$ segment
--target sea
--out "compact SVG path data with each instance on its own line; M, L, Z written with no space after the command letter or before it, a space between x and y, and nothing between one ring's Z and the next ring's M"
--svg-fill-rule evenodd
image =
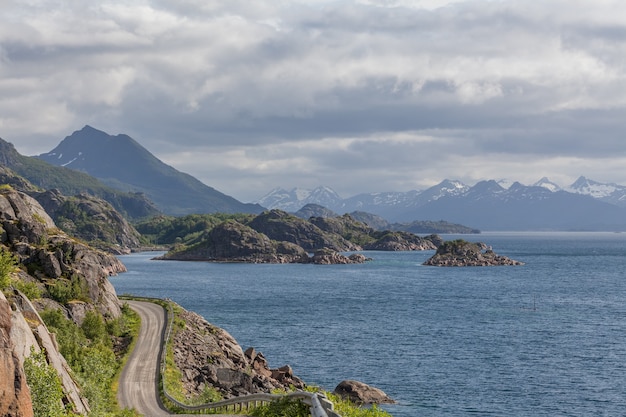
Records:
M138 253L120 257L129 272L110 278L118 294L169 298L230 332L244 349L251 346L264 354L272 368L288 364L305 382L331 390L344 379L356 379L383 390L398 403L381 407L396 417L445 416L626 416L626 233L511 233L499 232L474 235L443 235L445 240L458 238L490 244L495 252L526 263L522 266L444 268L421 265L435 252L362 252L373 260L361 265L282 265L157 261L151 259L160 253Z

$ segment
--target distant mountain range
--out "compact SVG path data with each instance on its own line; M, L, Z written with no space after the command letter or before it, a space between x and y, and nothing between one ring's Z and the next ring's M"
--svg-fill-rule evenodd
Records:
M626 231L626 186L610 183L602 183L582 177L569 186L562 187L545 177L530 186L516 182L488 180L470 186L454 180L445 180L429 189L404 192L365 193L344 199L329 187L319 187L313 190L295 188L291 190L275 189L254 204L245 204L162 162L127 135L111 135L88 126L63 139L51 152L34 157L21 156L10 143L0 140L0 163L43 189L57 188L67 196L85 192L104 198L130 219L144 218L159 213L177 216L206 213L259 213L266 209L280 209L294 214L307 205L321 206L339 214L358 213L362 218L414 227L443 221L485 231L498 230L527 230ZM310 212L321 212L318 206Z
M86 173L98 179L103 183L113 188L124 191L145 194L163 213L176 216L199 213L259 213L264 210L260 205L243 203L206 185L190 175L179 171L161 161L129 136L121 134L113 136L89 126L85 127L62 140L60 144L50 152L36 156L41 160L53 165L60 166Z
M320 187L310 190L296 188L290 191L278 188L273 190L258 201L261 206L295 212L307 204L318 204L338 213L347 213L357 211L372 213L392 222L408 222L416 220L444 220L484 230L521 230L626 231L626 186L596 182L582 176L568 187L560 187L545 177L529 187L518 182L496 181L483 181L471 186L452 180L444 180L439 184L423 191L367 193L343 199L329 187Z

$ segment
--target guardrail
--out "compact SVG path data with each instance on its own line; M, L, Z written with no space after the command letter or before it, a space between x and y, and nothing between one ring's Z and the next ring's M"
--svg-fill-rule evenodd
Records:
M190 414L199 414L232 412L237 413L257 407L285 397L295 400L300 400L309 407L312 417L342 417L334 411L334 404L322 394L302 391L298 391L285 394L275 394L259 393L236 397L225 400L194 406L190 406L179 402L168 393L164 381L167 348L173 328L174 313L171 304L171 300L146 297L131 297L119 296L125 298L168 304L165 310L166 322L166 327L162 334L162 341L159 356L160 367L159 378L162 395L176 408Z

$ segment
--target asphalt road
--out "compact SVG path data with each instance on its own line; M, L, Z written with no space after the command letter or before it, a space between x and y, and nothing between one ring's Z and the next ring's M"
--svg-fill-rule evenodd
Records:
M141 319L141 325L138 338L135 347L128 360L120 376L117 395L119 405L123 408L133 408L146 417L160 417L174 415L162 408L158 399L158 387L157 383L159 363L158 357L161 346L161 338L165 325L165 313L162 307L151 302L128 301L129 306L138 313ZM212 416L219 417L220 415L213 414ZM177 416L185 416L178 413Z

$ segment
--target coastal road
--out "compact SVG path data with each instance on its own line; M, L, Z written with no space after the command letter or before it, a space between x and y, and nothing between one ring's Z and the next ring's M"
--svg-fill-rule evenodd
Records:
M117 394L118 403L123 408L133 408L138 412L147 417L161 417L173 415L161 407L158 397L158 381L159 363L158 358L161 347L162 336L165 326L165 313L162 307L154 303L135 301L127 301L130 307L137 312L141 319L141 326L135 346L120 376ZM185 416L178 413L177 416ZM220 415L226 417L231 415ZM221 416L212 414L212 416Z

